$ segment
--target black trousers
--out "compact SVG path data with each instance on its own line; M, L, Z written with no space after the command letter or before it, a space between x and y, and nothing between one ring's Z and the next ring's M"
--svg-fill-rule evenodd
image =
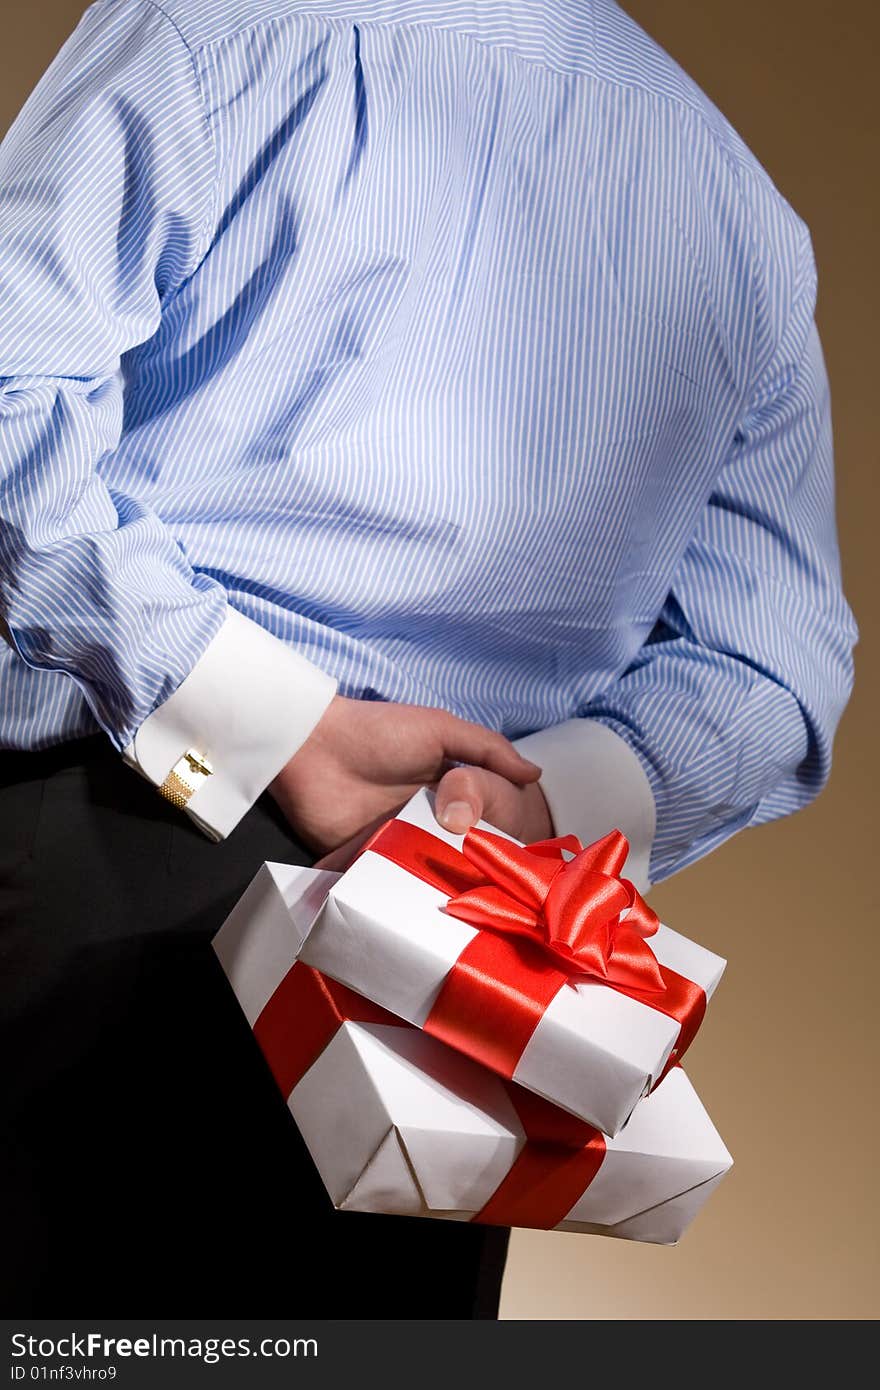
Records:
M39 753L0 753L0 1070L0 1161L3 1170L2 1311L8 1316L462 1318L495 1318L509 1232L462 1223L334 1211L210 946L212 937L262 861L311 862L265 796L222 845L212 845L121 760L102 734Z

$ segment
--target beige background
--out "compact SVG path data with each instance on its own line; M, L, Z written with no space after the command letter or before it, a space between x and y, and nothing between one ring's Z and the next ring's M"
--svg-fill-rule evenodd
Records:
M856 693L840 729L831 784L819 801L796 817L744 834L655 892L652 900L667 922L729 957L728 970L688 1069L736 1160L736 1167L677 1250L572 1235L515 1232L501 1312L508 1319L872 1318L878 1316L877 995L879 991L876 788L877 610L878 343L877 62L880 28L874 0L738 0L628 0L625 8L676 58L731 120L812 231L820 278L818 318L831 379L838 476L838 514L847 593L861 627ZM85 7L76 0L40 0L28 5L6 3L0 57L0 132L7 125Z

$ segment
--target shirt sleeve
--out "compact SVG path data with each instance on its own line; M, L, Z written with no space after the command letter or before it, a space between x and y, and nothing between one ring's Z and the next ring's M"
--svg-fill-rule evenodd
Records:
M122 353L154 336L164 307L206 250L213 191L213 156L191 58L170 22L148 3L98 3L89 9L24 106L0 148L0 578L4 616L18 655L33 667L64 673L76 682L96 719L120 750L147 715L178 686L223 621L226 595L216 581L192 572L180 547L148 505L105 484L102 466L120 443L123 421Z
M132 764L160 785L191 745L215 759L211 786L200 790L189 812L214 839L224 835L300 744L331 699L336 683L255 624L230 612L222 586L191 568L179 544L149 505L104 483L105 464L120 444L123 426L123 353L152 338L170 301L201 261L211 242L215 192L215 157L192 56L177 30L157 7L142 0L98 0L85 14L27 102L0 148L0 607L9 639L26 664L74 680L99 724ZM239 703L223 731L232 691Z
M697 528L679 562L665 604L645 645L626 672L578 713L616 733L639 759L653 794L656 822L650 856L649 880L657 882L708 853L737 831L798 810L819 793L829 775L833 734L851 689L857 628L842 591L835 523L833 456L829 386L815 319L816 272L808 236L781 333L749 394L747 404ZM579 757L584 797L590 795L591 758Z

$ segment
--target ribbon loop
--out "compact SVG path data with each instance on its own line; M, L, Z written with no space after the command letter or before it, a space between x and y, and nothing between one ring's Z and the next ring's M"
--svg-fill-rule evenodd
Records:
M461 852L484 875L487 882L496 884L524 905L540 909L555 878L564 866L561 854L556 859L535 854L530 846L521 846L495 833L473 826L465 836Z

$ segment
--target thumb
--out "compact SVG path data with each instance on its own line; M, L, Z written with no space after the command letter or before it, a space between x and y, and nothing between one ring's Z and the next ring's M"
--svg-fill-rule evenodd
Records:
M449 770L439 781L435 795L435 814L438 821L444 828L456 834L461 834L482 817L487 797L486 774L482 769L470 766L460 766Z

